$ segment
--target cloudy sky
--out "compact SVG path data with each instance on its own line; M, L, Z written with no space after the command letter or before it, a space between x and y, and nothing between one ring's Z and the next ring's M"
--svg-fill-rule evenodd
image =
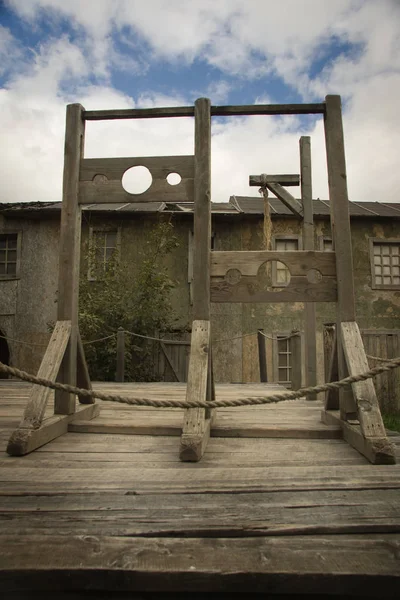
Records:
M208 96L213 104L321 102L327 94L342 94L349 192L352 201L399 201L400 167L399 103L400 93L400 0L165 0L0 0L0 202L61 200L65 104L80 101L87 110L98 109L185 105L192 104L197 97ZM301 135L310 135L312 144L314 197L327 198L325 154L321 117L260 117L213 119L213 201L228 201L230 194L255 195L258 191L247 186L249 174L299 172L298 140ZM86 156L155 156L193 153L193 119L159 119L138 121L92 122L87 125Z

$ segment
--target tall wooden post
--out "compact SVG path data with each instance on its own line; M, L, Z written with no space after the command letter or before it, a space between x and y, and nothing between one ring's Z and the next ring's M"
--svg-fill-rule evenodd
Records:
M211 108L209 99L202 98L195 101L195 151L194 162L195 170L194 207L194 241L193 264L193 321L189 367L186 395L187 400L213 400L214 388L211 371L212 365L210 354L210 261L211 237ZM204 452L210 435L212 414L203 408L185 409L180 449L180 459L186 461L199 461Z
M206 98L201 98L195 101L195 155L194 159L195 169L194 214L194 244L193 267L194 274L193 289L193 320L210 320L210 260L211 238L211 123L210 100Z
M78 201L79 178L80 160L83 156L85 123L83 117L84 108L79 104L72 104L67 106L63 184L63 196L61 220L59 256L58 305L58 314L57 319L61 321L71 321L71 336L60 371L59 380L72 385L76 385L77 355L78 318L79 273L81 226L81 211ZM75 412L75 395L57 391L55 395L55 414L71 414Z
M337 327L338 373L340 379L346 376L347 372L341 337L341 322L348 321L355 321L355 300L351 236L345 156L341 105L341 98L337 95L327 95L326 100L325 120L324 118L328 174L332 235L335 250L338 292L337 311ZM351 390L344 390L342 387L339 393L340 413L343 420L356 417L357 411Z
M260 382L264 383L268 382L267 370L266 355L266 339L261 328L257 332L258 349L259 359Z
M314 226L312 196L311 146L310 137L306 136L302 136L299 141L300 149L301 194L303 206L303 249L314 251L315 247L314 240ZM306 386L315 386L317 382L316 372L317 368L316 341L316 307L315 303L306 302L305 305L305 346ZM307 397L308 400L316 400L316 393Z

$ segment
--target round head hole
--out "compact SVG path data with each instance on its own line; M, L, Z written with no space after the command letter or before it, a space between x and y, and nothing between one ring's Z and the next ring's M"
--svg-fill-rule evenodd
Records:
M177 185L180 183L182 178L181 177L178 173L170 173L167 177L167 182L172 186Z
M152 184L152 177L150 171L146 167L142 166L135 166L128 169L124 174L122 178L122 185L125 191L131 194L142 194L148 190Z

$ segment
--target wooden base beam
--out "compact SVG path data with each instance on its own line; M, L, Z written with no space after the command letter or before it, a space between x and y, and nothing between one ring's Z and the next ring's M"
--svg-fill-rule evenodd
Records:
M343 438L353 447L373 464L381 465L396 464L396 459L394 449L388 440L386 436L381 437L369 438L364 437L359 424L342 421L340 415L340 411L323 410L321 414L321 421L327 425L340 425L343 432Z
M18 427L12 434L8 443L7 449L7 453L12 456L22 456L27 454L44 445L67 432L69 423L84 420L89 420L99 415L100 411L100 407L97 403L84 406L79 406L74 414L70 415L56 415L44 420L41 426L37 429Z

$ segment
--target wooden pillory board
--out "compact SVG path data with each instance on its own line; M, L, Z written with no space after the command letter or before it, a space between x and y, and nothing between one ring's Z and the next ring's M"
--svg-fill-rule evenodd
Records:
M210 318L210 302L306 302L307 334L313 347L308 349L308 383L315 383L315 302L335 301L337 305L337 333L331 362L330 381L367 370L368 364L355 316L355 305L352 254L340 96L329 95L321 104L230 106L211 106L209 99L199 98L192 107L86 111L79 103L67 106L59 266L58 303L58 319L38 374L42 377L89 389L91 385L78 328L78 310L81 216L81 205L94 203L148 202L172 200L194 202L194 247L193 318L191 348L186 398L191 401L209 401L215 398L212 364ZM299 185L299 175L250 176L250 185L260 185L261 181L298 216L303 219L305 250L293 252L231 252L211 251L211 116L288 115L294 114L322 114L324 118L332 232L335 252L317 252L313 250L311 172L309 137L300 140L302 203L295 199L283 186ZM195 156L84 159L85 122L89 120L160 118L165 117L195 117ZM387 439L373 383L369 380L327 395L322 417L325 423L340 423L346 440L373 463L395 463L394 454ZM49 389L34 385L20 425L12 434L7 450L10 455L24 455L66 432L71 421L92 419L99 414L99 404L80 397L78 410L75 395L56 391L54 417L42 420L50 393ZM180 459L190 461L199 461L207 446L214 410L185 409L180 448ZM144 194L132 195L123 189L121 180L125 170L138 165L147 166L153 178L152 186ZM262 279L263 268L278 260L290 270L290 283L280 291L271 291ZM181 183L171 187L165 179L172 171L181 174Z

